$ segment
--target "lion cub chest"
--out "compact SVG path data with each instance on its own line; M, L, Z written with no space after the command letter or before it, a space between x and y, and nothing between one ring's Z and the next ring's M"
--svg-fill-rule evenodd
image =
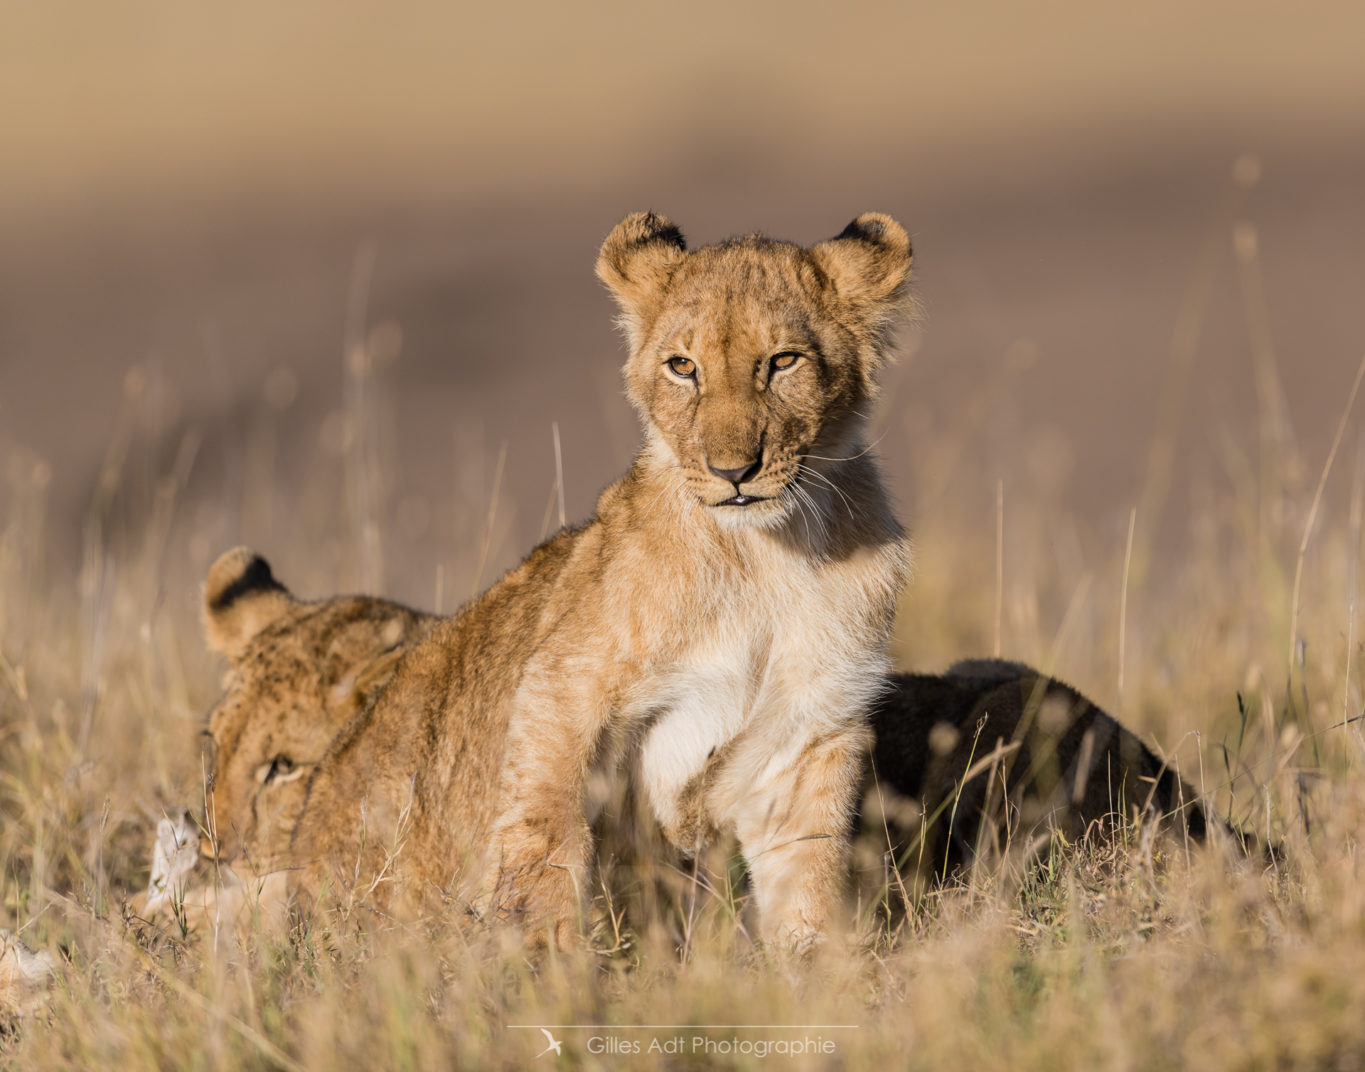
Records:
M844 705L837 697L847 679L875 678L881 671L883 658L875 630L855 630L850 638L838 625L850 614L845 583L803 563L800 572L784 571L769 584L750 584L743 599L729 601L679 657L656 676L643 709L648 721L635 772L664 835L680 847L691 851L728 820L726 800L741 794L803 748L808 740L833 724L861 717L862 709L856 697Z

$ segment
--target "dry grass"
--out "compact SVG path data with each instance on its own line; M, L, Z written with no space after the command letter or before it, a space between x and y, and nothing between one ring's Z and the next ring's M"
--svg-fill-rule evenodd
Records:
M1355 844L1365 810L1358 603L1365 455L1346 421L1335 471L1318 480L1326 459L1301 459L1278 423L1273 357L1258 367L1264 405L1257 458L1228 449L1228 493L1209 493L1190 512L1180 555L1134 539L1125 515L1108 556L1086 561L1068 550L1084 520L1059 514L1041 490L983 487L977 514L947 493L954 444L942 437L912 458L923 497L907 509L917 528L918 576L905 602L895 647L902 664L930 668L995 647L1072 679L1106 706L1123 701L1123 716L1236 821L1285 840L1292 863L1272 874L1134 831L1114 845L1058 846L1036 872L987 874L921 898L893 925L866 898L853 939L833 943L810 972L796 980L749 941L741 874L723 853L663 884L641 867L605 866L594 901L594 947L530 969L515 936L460 921L325 932L301 925L283 941L258 935L242 943L126 924L122 899L145 885L153 821L162 805L195 800L202 780L195 731L215 689L215 665L200 649L194 586L213 537L174 517L180 470L137 475L135 435L116 445L94 509L78 592L42 561L43 471L14 471L0 548L0 924L61 955L65 968L46 1001L0 1035L0 1063L29 1068L526 1067L546 1045L538 1024L551 1026L565 1052L539 1061L588 1067L752 1067L770 1062L807 1067L1358 1068L1365 1059L1365 903ZM350 497L301 496L285 544L264 551L309 562L310 576L284 575L303 592L324 593L391 569L403 551L383 526L384 450L362 433L383 393L347 391L356 428L342 457L319 462L315 486L350 488ZM438 584L460 592L485 565L500 522L491 513L438 572ZM106 521L129 498L144 502L149 520L139 540L112 541ZM795 1058L776 1047L806 1039L833 1047ZM289 490L264 483L256 509L269 512Z

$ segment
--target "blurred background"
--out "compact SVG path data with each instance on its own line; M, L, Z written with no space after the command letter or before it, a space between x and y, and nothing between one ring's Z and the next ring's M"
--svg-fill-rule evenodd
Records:
M878 451L920 548L918 589L928 603L949 569L982 611L959 636L926 636L902 661L933 662L989 640L999 506L1003 501L1005 585L1027 561L1033 602L1006 599L1006 640L1053 634L1081 577L1124 557L1132 518L1135 590L1178 575L1149 564L1219 550L1250 531L1208 504L1256 501L1258 487L1312 491L1365 342L1360 320L1365 219L1365 6L1250 2L971 4L616 3L107 5L5 3L0 46L0 516L13 552L53 600L110 589L109 574L135 559L148 568L147 615L167 601L187 613L207 563L233 543L253 543L303 595L365 587L448 612L517 559L561 517L580 520L631 458L637 432L618 379L624 352L592 265L601 239L623 214L648 207L674 218L695 245L753 229L806 243L833 235L862 210L891 212L913 232L924 323L906 332L877 417ZM1359 423L1353 424L1331 487L1344 490L1359 475ZM1344 514L1345 492L1323 507Z

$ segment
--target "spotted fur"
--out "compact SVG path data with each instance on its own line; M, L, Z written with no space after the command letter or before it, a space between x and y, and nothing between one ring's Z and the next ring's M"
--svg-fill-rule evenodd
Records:
M229 659L223 694L208 716L205 734L210 753L203 854L247 872L263 873L277 867L287 850L306 796L308 781L335 735L392 676L400 652L428 630L435 619L390 601L364 596L334 598L313 602L298 599L275 579L266 560L244 547L223 554L210 569L204 592L205 633L211 647Z

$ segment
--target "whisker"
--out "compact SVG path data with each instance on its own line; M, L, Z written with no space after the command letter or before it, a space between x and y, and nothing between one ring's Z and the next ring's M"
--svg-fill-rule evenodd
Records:
M794 481L789 486L799 505L800 511L806 530L808 542L816 543L810 530L810 521L814 521L817 529L819 546L823 548L827 541L828 534L824 517L809 492L798 483Z
M847 462L859 459L864 456L877 447L885 437L887 433L883 432L877 439L856 454L850 457L830 457L820 456L808 453L803 457L817 460L821 460L833 462Z
M852 503L842 490L827 477L811 467L798 462L798 474L806 474L820 480L832 490L842 501L851 519L856 520L856 515Z
M672 496L669 501L670 508L677 520L679 535L682 542L688 542L689 527L692 522L692 513L688 499L689 492L685 476L674 481Z
M801 517L806 534L807 544L814 542L810 530L809 511L806 504L809 498L800 487L795 484L791 485L794 496L797 500L797 514Z

